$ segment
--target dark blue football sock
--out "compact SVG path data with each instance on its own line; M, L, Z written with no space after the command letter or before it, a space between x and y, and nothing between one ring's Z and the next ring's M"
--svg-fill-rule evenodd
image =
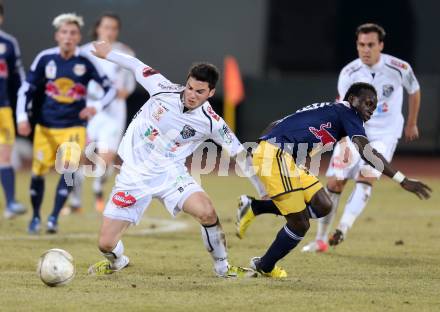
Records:
M277 207L273 202L272 200L262 200L252 199L251 206L252 212L253 210L254 215L266 214L270 214L281 215L281 213Z
M57 220L60 212L66 201L69 194L72 190L74 186L68 186L65 179L64 175L61 175L59 182L57 186L55 199L54 203L54 207L52 212L51 215L52 216Z
M15 199L15 174L13 169L10 165L6 167L0 167L0 178L3 188L6 199L7 206L8 205L10 205Z
M36 217L40 219L40 211L41 205L44 195L45 186L45 182L44 177L40 176L32 176L31 181L30 191L32 207L33 209L33 218L35 218Z
M292 232L294 230L289 229L286 224L278 233L274 241L267 251L265 255L261 259L259 269L264 272L268 273L272 271L276 263L285 256L293 249L297 246L297 244L304 238Z

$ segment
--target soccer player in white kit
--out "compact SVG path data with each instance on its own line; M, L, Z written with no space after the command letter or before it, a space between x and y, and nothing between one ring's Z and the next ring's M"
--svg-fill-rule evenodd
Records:
M132 73L118 65L92 56L110 80L117 91L117 97L103 110L94 116L89 122L87 128L87 133L88 141L94 143L99 157L104 161L102 162L96 162L95 166L102 166L95 171L103 174L95 178L93 185L93 190L95 197L95 207L97 211L102 212L105 205L103 194L103 186L106 180L113 172L113 165L119 144L125 130L127 109L126 108L126 99L134 90L136 86L136 82ZM119 51L134 56L132 49L117 40L119 35L121 23L119 16L110 12L101 15L96 22L94 26L93 39L99 41L105 41L110 43L115 51ZM74 188L70 198L70 207L73 212L78 212L82 206L81 201L83 176L80 169L75 175L76 180ZM92 102L99 101L104 95L102 88L92 80L88 86L88 101ZM90 55L93 47L91 42L82 46L82 51Z
M119 146L118 153L123 162L110 197L103 212L103 221L99 236L99 248L106 259L91 266L88 272L92 274L109 274L122 269L129 264L128 257L124 255L124 249L121 237L126 229L132 224L137 224L153 198L158 198L164 205L170 214L174 216L183 211L194 217L201 225L201 232L204 244L214 261L214 271L218 277L256 276L254 270L228 265L225 236L212 202L202 188L187 171L185 160L204 140L211 139L220 145L232 156L239 158L246 155L246 151L221 117L216 114L207 100L214 95L216 83L218 79L218 71L213 65L205 63L193 65L189 72L185 87L172 83L157 71L131 56L113 51L110 44L103 42L93 44L96 50L95 55L129 69L135 74L136 80L150 93L150 98L133 118ZM261 197L265 195L264 188L256 176L251 176L251 181ZM249 156L243 158L242 167L249 168L251 161Z
M359 58L353 61L343 68L340 74L338 82L338 94L342 99L351 84L358 82L364 82L372 84L376 89L378 96L378 103L377 108L369 121L365 123L365 130L372 147L379 151L387 160L391 162L398 141L404 131L406 140L411 141L419 137L417 120L420 104L420 87L411 67L408 63L397 58L383 53L385 32L383 28L376 24L368 23L359 26L356 31L357 47ZM314 241L303 247L303 252L326 252L329 244L335 246L342 242L348 231L366 206L371 195L373 183L380 178L381 174L363 161L350 141L346 140L345 142L336 146L333 153L327 173L328 178L327 189L333 203L332 212L324 218L319 219L317 234ZM330 228L335 216L341 194L348 179L356 179L355 186L345 207L343 215L334 233L328 238ZM403 88L408 92L409 110L408 118L404 129L404 119L402 114Z

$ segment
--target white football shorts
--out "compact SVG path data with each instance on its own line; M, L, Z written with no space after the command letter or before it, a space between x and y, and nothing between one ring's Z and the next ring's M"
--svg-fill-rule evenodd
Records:
M109 218L128 221L134 224L138 224L153 198L159 199L172 216L176 216L183 208L183 204L189 196L196 192L205 192L202 188L193 178L184 165L180 165L173 168L168 168L168 171L160 174L155 174L141 173L123 164L117 177L109 199L107 203L103 215Z
M87 128L87 132L88 142L95 142L97 148L99 152L103 152L110 151L116 153L124 132L124 128L121 123L117 121L112 118L105 112L100 112L93 117L89 122Z
M382 172L375 169L364 161L360 156L354 144L348 139L341 143L337 143L334 149L326 175L328 177L335 177L340 180L347 179L357 179L361 171L363 176L379 179ZM384 156L385 159L390 162L392 160L398 141L398 139L394 137L385 137L378 140L370 140L370 146L375 149ZM381 163L378 158L377 160L380 166Z

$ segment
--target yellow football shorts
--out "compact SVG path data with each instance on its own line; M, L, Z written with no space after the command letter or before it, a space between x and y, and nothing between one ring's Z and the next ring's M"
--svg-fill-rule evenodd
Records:
M307 170L299 168L290 154L265 141L261 141L253 154L253 164L257 175L263 184L269 196L270 196L282 215L286 215L303 211L306 207L306 203L310 202L312 197L323 187L318 178L308 172Z
M69 163L69 167L78 167L81 159L81 151L84 149L86 141L86 128L81 126L65 128L47 128L38 124L35 126L32 171L33 175L42 175L47 173L51 167L63 168L66 163Z
M5 107L0 107L0 144L3 145L13 145L15 140L15 130L14 126L13 113L11 107L7 106Z

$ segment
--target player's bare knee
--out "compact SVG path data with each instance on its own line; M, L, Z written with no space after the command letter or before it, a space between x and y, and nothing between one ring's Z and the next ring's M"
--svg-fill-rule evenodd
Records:
M310 227L309 219L305 210L299 213L290 214L284 217L286 218L288 227L292 230L298 235L303 236L306 234Z
M342 192L346 184L347 180L341 180L334 177L331 177L327 182L327 187L331 192L340 193Z
M208 205L204 211L199 215L199 220L202 225L212 225L216 223L218 218L215 210L213 206L211 204L208 208Z

